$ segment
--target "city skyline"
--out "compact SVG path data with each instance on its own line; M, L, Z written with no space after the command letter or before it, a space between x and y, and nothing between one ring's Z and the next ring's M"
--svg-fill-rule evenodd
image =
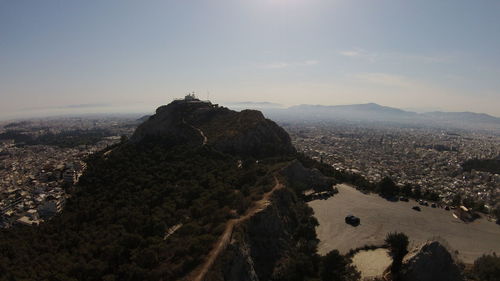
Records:
M382 1L378 2L281 0L221 1L146 1L92 1L78 2L0 1L0 119L5 119L73 113L106 113L151 112L158 106L194 90L203 99L209 94L211 100L220 104L247 101L279 103L288 106L302 104L320 104L327 105L373 103L404 109L452 111L468 111L500 116L500 32L500 3L496 1L420 1L416 2Z

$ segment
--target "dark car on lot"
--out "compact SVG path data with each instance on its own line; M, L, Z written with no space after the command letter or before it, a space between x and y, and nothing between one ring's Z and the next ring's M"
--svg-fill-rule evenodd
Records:
M409 199L407 197L401 196L399 199L400 201L409 202Z
M418 203L423 206L429 206L428 202L423 200L419 200Z
M360 224L360 219L357 217L352 215L348 215L347 217L346 215L345 221L346 223L351 225L356 226Z
M436 208L437 207L436 203L432 203L431 206L432 208Z
M417 211L421 211L421 208L419 206L415 206L413 207L412 208L412 209Z

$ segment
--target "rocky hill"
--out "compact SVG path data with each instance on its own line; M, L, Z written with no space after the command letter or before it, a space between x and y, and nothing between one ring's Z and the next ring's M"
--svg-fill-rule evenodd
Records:
M135 143L160 140L167 145L185 144L196 145L210 145L222 152L238 155L251 155L255 157L284 155L295 152L288 135L284 130L272 121L265 118L261 112L253 110L245 110L238 112L187 96L184 100L176 100L169 104L158 108L156 113L139 126L130 140Z
M190 97L160 107L155 114L142 123L130 139L89 157L86 170L73 190L61 214L37 227L18 227L0 232L0 280L188 280L240 280L241 276L253 276L261 280L282 276L318 276L317 240L314 228L317 224L310 209L287 184L280 173L296 156L288 134L272 121L268 120L258 111L246 110L238 112ZM293 280L288 278L276 280Z
M295 265L296 259L301 256L307 263L309 257L314 257L318 241L315 235L316 220L311 216L311 212L303 203L299 202L291 191L286 189L279 189L273 193L266 205L254 215L244 222L237 226L233 234L231 241L217 259L214 265L206 276L205 281L247 281L270 280L288 280L287 275L291 276L295 273L290 267ZM302 271L307 272L308 268L304 267Z
M87 161L87 168L65 204L63 212L39 226L30 227L22 226L0 231L0 280L117 280L132 281L155 280L224 281L356 280L342 277L359 275L349 266L350 262L337 252L322 257L317 254L318 241L315 230L318 223L313 215L313 211L303 200L302 191L312 188L316 191L330 190L336 179L321 175L330 168L297 154L284 130L257 111L245 110L238 112L187 96L183 99L158 108L155 115L145 119L130 139L91 156ZM459 270L447 251L438 244L430 244L423 247L405 262L406 280L457 280ZM433 279L429 272L433 272L442 279Z
M402 272L402 280L409 281L460 281L465 280L463 276L462 269L460 265L444 245L438 241L430 241L418 247L405 257Z
M327 177L321 173L318 169L314 168L306 168L299 160L295 160L282 171L282 173L285 177L290 186L301 192L308 190L313 190L317 192L324 191L331 191L333 186L338 182L333 178Z

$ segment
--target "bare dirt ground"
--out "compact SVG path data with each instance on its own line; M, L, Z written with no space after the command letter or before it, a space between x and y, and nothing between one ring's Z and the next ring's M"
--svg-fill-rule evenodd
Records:
M254 203L254 205L249 209L248 209L244 215L236 219L229 220L227 224L223 233L215 244L213 248L205 259L204 263L203 263L184 279L186 280L203 281L206 275L222 251L224 250L231 240L232 234L235 226L240 223L248 219L265 208L269 203L270 196L274 193L273 192L283 187L283 186L276 177L275 179L276 183L272 190L264 194L262 199Z
M385 249L378 249L372 250L362 251L356 254L352 259L353 263L361 273L361 278L370 278L374 277L381 276L386 268L389 267L392 261L391 257L388 255L388 251Z
M466 263L471 263L482 254L495 252L500 254L500 226L485 219L480 219L467 224L452 216L452 212L443 209L421 206L422 211L418 212L411 209L412 206L418 205L415 201L405 202L390 202L374 194L364 194L349 185L338 185L339 193L326 200L318 200L307 203L313 208L320 225L317 229L318 237L321 241L319 245L319 253L324 254L336 248L341 252L346 253L351 249L363 246L367 244L382 244L387 233L396 231L403 232L410 237L410 248L435 237L440 237L447 241L450 247L458 252L458 257ZM361 224L356 227L346 224L344 220L349 213L361 218Z

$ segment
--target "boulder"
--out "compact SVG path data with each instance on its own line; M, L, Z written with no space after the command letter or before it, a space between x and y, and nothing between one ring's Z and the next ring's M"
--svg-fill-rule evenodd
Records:
M430 241L418 247L407 255L403 261L402 274L402 280L409 281L461 281L465 280L462 271L461 265L442 242L436 241Z

